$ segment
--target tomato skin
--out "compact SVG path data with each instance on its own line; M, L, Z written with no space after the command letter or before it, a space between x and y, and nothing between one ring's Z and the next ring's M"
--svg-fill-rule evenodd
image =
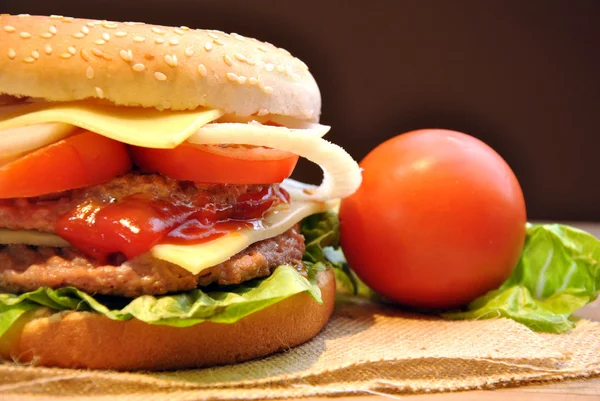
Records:
M125 144L88 131L84 131L52 144L41 148L0 167L0 199L38 196L51 193L103 183L131 169L131 161Z
M510 274L518 261L525 239L526 212L523 194L516 177L506 162L492 148L475 138L458 132L436 129L415 131L397 136L379 145L360 162L363 169L363 184L356 193L342 201L340 209L341 243L345 254L352 268L367 285L390 300L417 307L445 308L462 306L500 285Z
M135 164L145 171L150 172L158 172L164 175L175 179L206 183L250 184L265 184L278 183L290 176L298 160L298 156L285 152L269 149L213 148L188 143L184 143L173 149L156 149L131 146L131 153Z

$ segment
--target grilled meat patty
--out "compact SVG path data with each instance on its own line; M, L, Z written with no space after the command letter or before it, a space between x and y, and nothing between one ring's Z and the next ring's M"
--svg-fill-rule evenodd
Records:
M73 286L88 293L135 297L147 294L158 295L173 292L190 290L213 283L226 284L238 284L254 278L268 276L278 265L289 264L303 270L302 257L305 249L304 240L297 225L283 234L254 244L220 264L194 275L178 266L153 257L148 253L116 265L101 265L72 248L35 247L24 245L0 245L0 291L15 293L31 291L44 286L55 288Z
M60 216L72 210L78 205L88 201L95 201L99 203L107 203L117 201L130 195L143 194L154 200L173 201L193 205L202 205L207 203L226 204L235 204L239 197L250 192L258 192L269 185L197 184L187 181L179 181L156 174L141 174L133 172L116 178L106 183L91 187L83 188L32 198L0 199L0 228L15 230L36 230L53 233L56 222ZM276 201L280 201L276 191L272 191Z

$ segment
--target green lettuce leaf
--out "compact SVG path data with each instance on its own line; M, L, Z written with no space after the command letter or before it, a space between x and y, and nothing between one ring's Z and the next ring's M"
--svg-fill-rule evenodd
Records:
M26 312L41 306L45 306L58 311L68 310L93 311L115 320L128 320L134 318L152 324L167 325L177 327L184 327L207 321L222 323L231 323L289 297L302 292L308 292L317 302L322 303L321 294L313 275L309 273L309 280L300 274L291 266L284 265L279 267L268 278L251 280L235 286L223 286L204 291L199 289L183 293L161 296L144 296L125 301L125 305L115 308L109 305L123 303L124 298L93 296L72 287L68 287L55 290L46 287L30 292L18 295L4 293L0 294L0 337Z
M303 260L306 265L318 269L333 268L336 279L337 293L362 296L368 296L370 291L351 269L347 262L339 245L340 235L339 227L340 223L337 213L331 211L310 216L304 219L301 224L301 231L305 238L306 245L306 249Z
M590 234L569 226L554 224L527 224L527 237L521 257L511 276L499 288L488 293L469 304L466 311L453 311L442 315L451 319L479 319L501 317L511 318L526 325L535 331L552 332L563 332L573 328L574 324L570 317L573 312L597 298L600 288L600 241Z

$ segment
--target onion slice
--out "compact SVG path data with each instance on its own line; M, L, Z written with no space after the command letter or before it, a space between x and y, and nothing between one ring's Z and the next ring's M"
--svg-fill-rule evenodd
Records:
M294 153L307 159L319 165L323 171L323 180L320 186L312 188L299 188L289 183L284 182L283 186L286 190L290 189L296 199L319 201L324 201L336 198L343 198L355 192L360 185L362 178L359 166L343 148L321 138L319 134L307 134L307 129L291 129L286 127L270 126L263 125L256 122L244 123L211 123L203 126L188 138L188 142L195 144L238 144L268 147Z
M0 131L0 141L2 145L0 148L0 164L9 162L25 154L63 139L77 129L75 126L63 123L47 123L6 129Z

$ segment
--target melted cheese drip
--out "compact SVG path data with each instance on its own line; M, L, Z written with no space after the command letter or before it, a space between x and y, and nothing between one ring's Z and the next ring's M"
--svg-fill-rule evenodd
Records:
M152 148L174 148L183 142L204 125L220 118L223 114L222 110L208 109L198 109L187 111L173 111L165 112L154 109L133 107L119 107L107 105L100 105L89 102L82 101L78 102L35 103L7 107L0 111L0 139L8 129L52 122L60 122L74 125L127 144Z

